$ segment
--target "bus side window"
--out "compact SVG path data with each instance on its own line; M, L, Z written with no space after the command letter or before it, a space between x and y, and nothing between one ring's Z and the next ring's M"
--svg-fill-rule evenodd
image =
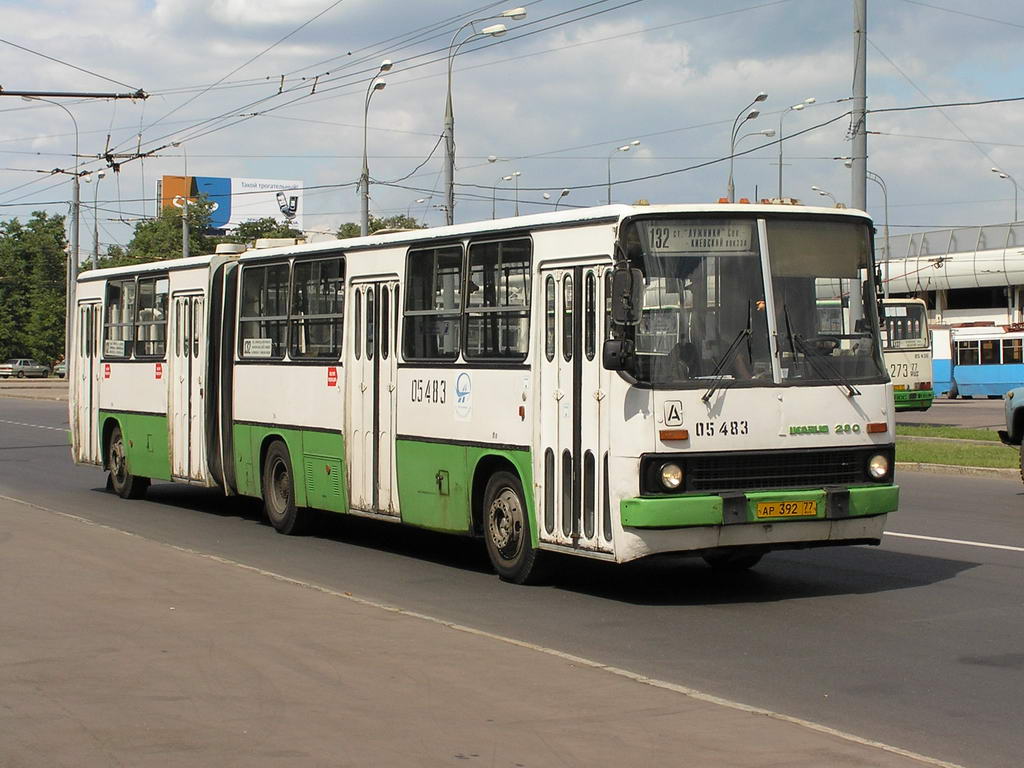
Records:
M134 336L134 321L136 298L136 284L134 278L124 280L110 281L107 286L106 297L106 316L103 353L103 358L131 358Z
M403 328L404 359L409 360L455 360L459 356L463 281L463 250L460 244L410 251L407 255L405 308Z
M284 359L287 339L289 264L283 263L263 266L244 266L242 276L241 301L239 312L239 356L244 359L260 358L271 359Z
M169 282L166 276L152 278L140 278L138 282L138 312L135 337L137 344L135 352L137 358L164 358L166 350L166 334L168 303L168 292Z
M589 361L594 359L596 352L596 287L594 271L588 271L586 275L585 308L585 321L584 342L586 358Z
M529 239L520 238L513 240L473 243L469 250L469 272L467 284L464 352L467 359L524 360L528 354L532 243Z
M289 316L290 332L290 356L294 359L321 359L335 361L340 357L342 349L345 278L345 265L341 257L305 260L296 260L293 267L292 294Z
M549 275L546 279L545 290L545 355L548 362L553 361L555 355L556 335L556 290L554 277Z
M390 321L389 288L382 285L380 301L381 306L380 315L381 319L380 344L380 357L385 360L389 358L389 337Z
M573 280L571 275L567 274L563 277L563 301L562 324L562 343L563 347L562 352L564 360L568 362L572 360L573 350Z

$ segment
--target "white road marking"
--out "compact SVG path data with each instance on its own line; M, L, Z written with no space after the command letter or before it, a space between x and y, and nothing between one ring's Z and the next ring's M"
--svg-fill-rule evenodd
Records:
M117 533L153 542L171 549L258 574L270 578L365 606L439 625L449 629L527 649L630 680L637 683L674 692L693 699L791 724L853 743L911 759L936 768L965 768L960 765L846 732L812 721L727 699L692 688L646 676L552 648L478 629L400 607L356 596L349 592L343 592L205 552L156 540L73 514L52 509L24 500L0 494L0 499Z
M937 542L1002 550L1018 552L1024 552L1024 547L1013 546L971 541L938 537L886 531L884 535L889 536L930 541Z
M59 427L55 427L12 421L0 419L0 423L34 428L64 432L68 432L69 428Z

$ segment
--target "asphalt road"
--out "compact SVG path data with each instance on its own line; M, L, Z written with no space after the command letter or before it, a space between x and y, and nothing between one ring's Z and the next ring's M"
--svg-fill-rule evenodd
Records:
M121 501L103 491L104 477L98 470L71 466L65 439L65 404L0 398L0 493L138 534L501 635L513 637L968 766L1017 766L1024 751L1024 731L1018 726L1024 682L1024 526L1024 490L1016 480L902 473L903 508L891 517L883 546L774 553L752 572L724 579L692 560L670 558L619 567L566 559L550 587L522 588L501 583L490 572L481 544L359 519L324 518L313 537L285 538L259 523L256 503L226 501L215 494L168 484L154 485L146 501Z
M896 420L898 424L920 424L989 429L1002 429L1006 425L1003 399L976 398L951 400L943 397L935 400L930 408L924 412L897 412Z

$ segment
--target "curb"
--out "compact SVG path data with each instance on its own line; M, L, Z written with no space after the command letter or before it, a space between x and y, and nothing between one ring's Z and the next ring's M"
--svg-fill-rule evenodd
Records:
M904 440L914 442L935 442L958 443L987 446L996 445L1004 445L998 440L985 440L962 438L953 438L896 434L897 441Z
M1020 470L1012 468L999 468L975 467L914 462L896 462L896 468L899 470L935 473L998 477L1006 479L1017 479L1021 477Z

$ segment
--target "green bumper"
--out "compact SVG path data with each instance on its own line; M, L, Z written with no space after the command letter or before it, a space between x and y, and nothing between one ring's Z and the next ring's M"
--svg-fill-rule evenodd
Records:
M930 389L928 390L912 390L894 391L895 408L898 410L909 409L925 409L932 405L934 398L934 391Z
M728 497L717 495L684 495L672 497L623 499L620 505L622 526L636 528L674 528L753 523L797 523L801 521L876 516L895 511L898 505L899 487L894 485L857 487L835 491L815 490L754 492ZM756 514L757 502L804 501L817 501L817 514L813 517L806 516L787 518L758 518Z

